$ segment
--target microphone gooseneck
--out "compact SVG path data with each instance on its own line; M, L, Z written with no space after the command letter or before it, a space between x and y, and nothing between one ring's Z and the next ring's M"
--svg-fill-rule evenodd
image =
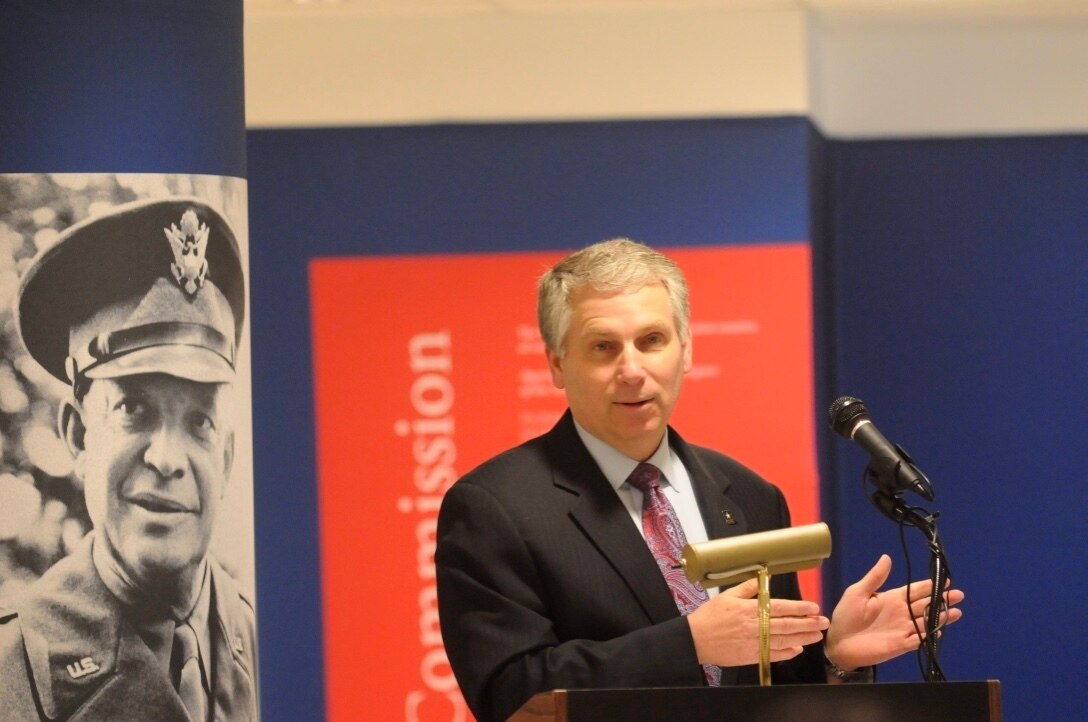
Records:
M923 676L928 681L940 681L946 679L938 661L942 612L948 610L942 593L951 576L936 524L939 513L908 505L903 499L903 493L911 491L930 501L935 498L930 480L915 466L913 459L898 445L891 443L877 430L865 405L860 399L844 395L833 402L828 411L828 422L833 432L855 442L869 453L870 460L863 473L863 482L870 482L875 488L871 494L871 501L881 513L899 525L901 537L905 527L917 527L925 536L930 555L930 577L933 586L923 622L924 630L917 629L920 638L919 661ZM907 560L909 578L910 562L908 553ZM903 538L905 555L907 549Z

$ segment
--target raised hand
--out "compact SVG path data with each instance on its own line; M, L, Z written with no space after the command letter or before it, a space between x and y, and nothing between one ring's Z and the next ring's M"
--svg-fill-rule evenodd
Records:
M825 653L834 664L846 670L878 664L918 648L920 644L919 630L924 635L924 619L932 586L931 580L919 581L884 592L877 591L887 580L892 567L891 559L885 553L864 577L847 588L833 612L825 643ZM944 593L949 609L941 613L940 622L942 626L962 618L962 610L952 606L964 600L964 592L952 588ZM908 587L911 604L907 606Z

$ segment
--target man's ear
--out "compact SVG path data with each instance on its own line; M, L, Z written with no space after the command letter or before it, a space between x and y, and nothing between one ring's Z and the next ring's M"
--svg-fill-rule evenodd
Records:
M554 386L559 389L565 389L565 384L563 377L562 363L563 359L560 355L550 348L545 348L545 355L552 378Z
M58 433L67 446L74 459L74 469L77 476L82 479L83 473L83 462L85 447L86 426L82 418L82 412L73 400L65 400L61 405L58 412Z

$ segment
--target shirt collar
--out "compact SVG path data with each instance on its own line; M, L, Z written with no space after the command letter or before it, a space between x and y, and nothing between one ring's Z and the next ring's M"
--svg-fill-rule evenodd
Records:
M162 609L132 580L111 553L106 542L96 534L92 542L91 556L95 568L104 585L127 610L126 619L155 655L164 671L168 672L169 668L174 625L175 621L187 621L196 633L200 650L200 659L205 672L204 679L210 679L210 664L211 640L209 621L212 595L209 566L206 559L201 562L201 568L194 580L195 603L191 610Z
M575 429L583 443L613 488L618 491L625 484L628 477L640 462L632 459L590 433L574 420ZM673 465L678 461L668 445L668 433L666 433L658 447L646 462L659 468L663 474L662 486L672 485L670 480L676 478Z

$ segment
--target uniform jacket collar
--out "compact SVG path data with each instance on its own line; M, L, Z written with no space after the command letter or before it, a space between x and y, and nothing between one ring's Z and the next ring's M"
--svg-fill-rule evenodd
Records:
M49 719L96 720L147 719L146 715L153 709L157 722L188 721L183 704L149 648L125 619L126 611L98 577L91 559L92 533L73 554L50 568L19 606L19 620L31 673L44 712ZM246 659L245 644L252 644L252 636L225 606L238 599L236 585L213 559L211 565L215 613L210 620L216 670L215 693L216 718L242 719L236 709L220 710L224 703L234 708L253 698L252 672Z

